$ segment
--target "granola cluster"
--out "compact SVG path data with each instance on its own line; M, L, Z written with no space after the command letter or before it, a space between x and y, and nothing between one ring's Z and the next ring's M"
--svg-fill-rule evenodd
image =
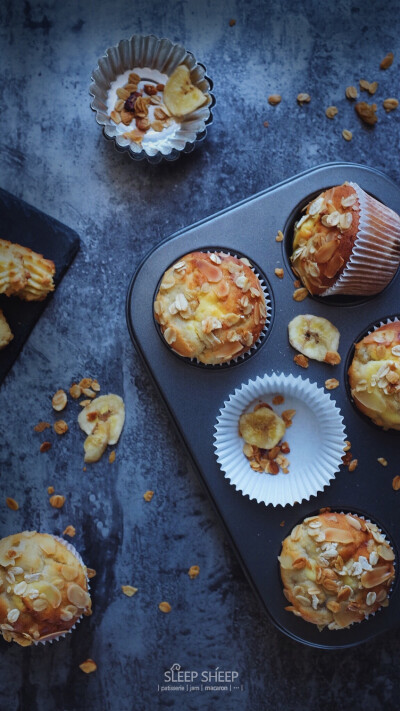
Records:
M137 73L133 72L129 74L128 82L116 91L118 99L111 113L110 117L115 124L123 124L130 127L134 123L135 128L124 133L123 136L137 143L141 143L146 132L152 129L157 132L161 132L166 126L170 125L173 120L169 111L163 102L164 85L151 80L142 80Z

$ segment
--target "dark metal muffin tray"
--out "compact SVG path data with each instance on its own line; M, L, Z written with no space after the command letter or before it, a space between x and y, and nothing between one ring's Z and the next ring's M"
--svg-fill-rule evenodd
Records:
M54 261L56 269L54 279L54 283L56 288L73 260L79 248L80 241L77 233L70 228L0 188L0 202L1 238L29 248L41 254L46 258ZM0 384L12 366L34 326L44 310L51 297L51 293L42 301L25 302L14 296L9 298L4 295L0 295L0 305L14 335L13 339L5 348L0 351Z
M294 279L288 260L293 232L293 223L304 204L323 190L346 181L355 181L366 191L396 211L400 212L400 189L383 174L368 167L346 163L335 163L317 167L241 202L170 237L150 252L132 278L127 298L127 320L131 337L172 417L194 465L212 500L249 581L275 625L292 638L309 645L328 649L348 647L370 639L400 624L400 595L397 577L392 588L389 605L364 621L343 630L322 630L285 610L286 600L283 594L277 559L282 541L296 524L322 507L359 514L377 523L392 543L398 560L400 542L399 517L400 494L391 489L392 478L398 473L399 432L381 430L357 411L350 400L346 384L348 363L355 341L380 321L400 314L400 280L398 274L380 295L371 298L331 297L326 299L309 297L303 302L293 301ZM341 385L330 393L342 412L353 455L358 461L358 466L352 474L343 465L329 486L316 496L293 506L267 506L239 493L224 476L217 463L213 443L214 427L221 407L235 389L247 381L274 371L299 375L323 387L327 378L336 377ZM225 367L200 367L174 354L161 338L153 317L153 302L159 280L165 270L189 251L209 249L220 249L247 256L264 278L272 298L271 320L267 335L252 356ZM289 345L287 331L289 320L300 313L311 313L329 318L340 330L341 365L334 367L311 360L306 371L293 362L295 352ZM284 267L283 281L274 275L275 267ZM286 235L282 244L274 240L279 229ZM386 457L389 466L383 468L377 457Z

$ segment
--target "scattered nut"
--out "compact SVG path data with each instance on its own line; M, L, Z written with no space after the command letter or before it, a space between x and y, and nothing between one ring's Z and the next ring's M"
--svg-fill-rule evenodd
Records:
M275 268L275 270L274 271L276 276L281 279L284 277L284 272L283 268Z
M272 402L274 405L278 405L283 404L284 400L284 396L283 396L279 394L275 396L274 396L272 400Z
M61 389L60 389L53 395L52 402L53 409L57 411L60 411L64 409L67 403L67 396L65 392Z
M154 491L148 490L148 492L147 490L143 496L143 498L146 500L144 501L150 502L152 499L154 495Z
M10 497L7 497L6 500L6 504L10 509L15 511L19 509L19 505L16 500Z
M121 587L123 594L127 596L128 597L132 597L138 590L138 589L130 585L122 585Z
M281 230L278 230L278 232L276 238L275 237L276 242L280 242L283 241L284 237L284 236Z
M344 452L346 452L350 451L351 447L351 442L347 440L345 443L345 447L343 449Z
M230 19L229 22L229 26L232 27L235 25L236 25L236 20L234 19Z
M394 477L392 481L392 486L395 491L396 491L400 490L400 476L398 475Z
M301 354L296 354L294 357L294 362L298 365L303 368L308 368L309 366L309 361L307 357L305 355Z
M356 99L358 96L357 88L354 86L348 86L345 91L346 98L351 99Z
M85 400L83 400L78 404L83 408L90 404L91 402L91 400L87 399Z
M67 526L63 531L63 536L70 536L72 539L76 534L76 530L75 526Z
M45 441L40 445L40 449L39 447L41 453L48 451L52 446L51 442L47 441Z
M351 141L353 136L352 132L346 129L343 129L342 133L342 137L347 141Z
M295 290L293 294L293 299L298 302L300 302L304 300L308 295L308 291L306 288L302 287L295 289Z
M47 490L48 495L54 494L55 489L54 488L53 486L49 486L48 485Z
M113 463L115 461L116 457L116 451L114 450L110 452L109 457L109 463Z
M268 121L264 121L263 124L263 125L265 128L269 127L269 123Z
M69 525L64 529L63 534L63 535L67 535L71 537L74 537L76 534L76 530L74 526L70 525Z
M362 78L359 82L361 90L363 91L367 91L369 94L373 95L376 91L378 87L378 83L377 82L373 82L371 83L363 79Z
M81 393L81 388L79 384L73 383L69 389L70 396L74 399L78 399L80 397Z
M294 282L294 286L296 289L300 287L301 285L301 284L300 280L296 279Z
M335 378L330 378L325 381L325 386L327 390L331 390L337 388L339 385L339 381Z
M389 98L383 101L383 106L385 110L387 113L394 110L398 107L399 103L398 99L393 98Z
M387 460L385 458L381 457L380 456L377 460L382 466L386 467L388 464Z
M385 70L391 66L393 62L394 56L393 52L389 52L380 63L380 69Z
M297 102L301 105L305 103L309 103L311 99L310 95L306 93L299 93L297 96Z
M160 611L161 611L164 613L169 613L172 609L169 603L165 601L164 601L160 603L158 607L159 607Z
M348 468L350 472L352 472L357 468L358 464L358 460L356 459L352 459L348 465Z
M281 102L282 98L279 94L273 94L268 97L268 103L273 106L278 104Z
M65 496L58 495L54 495L50 497L49 502L53 508L62 508L64 505L66 500Z
M88 659L80 664L79 667L84 673L88 674L93 672L97 670L97 665L94 661L94 660L88 658Z
M188 573L190 579L194 579L198 576L200 571L200 567L197 565L193 565L189 568Z
M327 118L332 119L338 114L338 110L336 106L330 106L326 109L325 113L327 117Z
M46 429L51 427L50 423L42 421L43 422L40 422L36 425L34 426L34 430L39 433L45 430Z
M378 119L376 115L377 104L369 104L366 102L359 102L355 104L355 109L358 115L364 123L370 125L374 125Z
M53 427L56 434L60 435L65 434L68 430L68 424L63 420L58 420L54 423Z

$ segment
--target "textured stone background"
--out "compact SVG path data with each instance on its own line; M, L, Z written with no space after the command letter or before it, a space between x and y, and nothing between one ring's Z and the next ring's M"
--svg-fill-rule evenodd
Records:
M262 613L226 541L128 336L124 312L125 295L132 272L149 249L167 235L298 172L323 162L341 159L376 166L399 182L400 111L385 116L380 102L388 96L399 96L400 2L266 2L163 0L36 1L4 0L1 4L1 186L76 229L82 239L81 251L35 329L0 392L1 474L0 535L31 527L58 534L71 522L78 529L74 542L89 565L98 571L93 583L94 614L62 642L28 650L1 642L0 711L109 711L146 711L159 708L237 711L332 709L373 711L399 709L398 635L396 631L357 649L330 653L302 647L278 633ZM215 83L215 121L202 148L171 165L135 164L104 139L89 107L90 74L103 50L134 33L152 33L181 42L204 63ZM124 395L128 418L113 466L106 459L82 473L82 436L75 426L44 455L37 453L42 437L31 430L39 419L52 419L50 399L54 391L86 375L96 376L104 389ZM230 693L158 693L164 673L176 661L186 670L237 669L244 690ZM343 89L361 78L378 81L379 124L372 130L360 125ZM46 487L51 484L68 499L60 512L49 507ZM77 666L89 656L98 662L98 672L86 677ZM395 65L387 72L379 72L379 62L390 49L396 53ZM132 600L122 596L119 586L129 583L140 589ZM299 91L309 91L313 102L300 108L294 99ZM278 107L267 106L266 95L279 91L284 99ZM323 114L329 104L337 104L340 114L331 122ZM17 498L21 508L15 513L5 507L5 496ZM157 611L160 600L169 600L174 610L167 616ZM191 582L186 573L191 564L200 564L200 576ZM65 419L73 423L79 406L69 404ZM154 501L147 503L141 497L146 489L155 489ZM342 128L354 131L351 144L341 139Z

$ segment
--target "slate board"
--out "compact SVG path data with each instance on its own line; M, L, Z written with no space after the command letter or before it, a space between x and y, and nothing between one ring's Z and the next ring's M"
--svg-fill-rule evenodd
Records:
M46 258L54 261L56 268L54 280L56 289L79 249L80 239L75 231L4 190L0 189L0 238L28 247L41 254ZM0 351L0 384L1 384L20 352L31 331L49 302L51 294L44 300L39 302L27 302L20 300L17 296L9 297L2 294L0 298L0 308L3 312L14 335L13 341Z

